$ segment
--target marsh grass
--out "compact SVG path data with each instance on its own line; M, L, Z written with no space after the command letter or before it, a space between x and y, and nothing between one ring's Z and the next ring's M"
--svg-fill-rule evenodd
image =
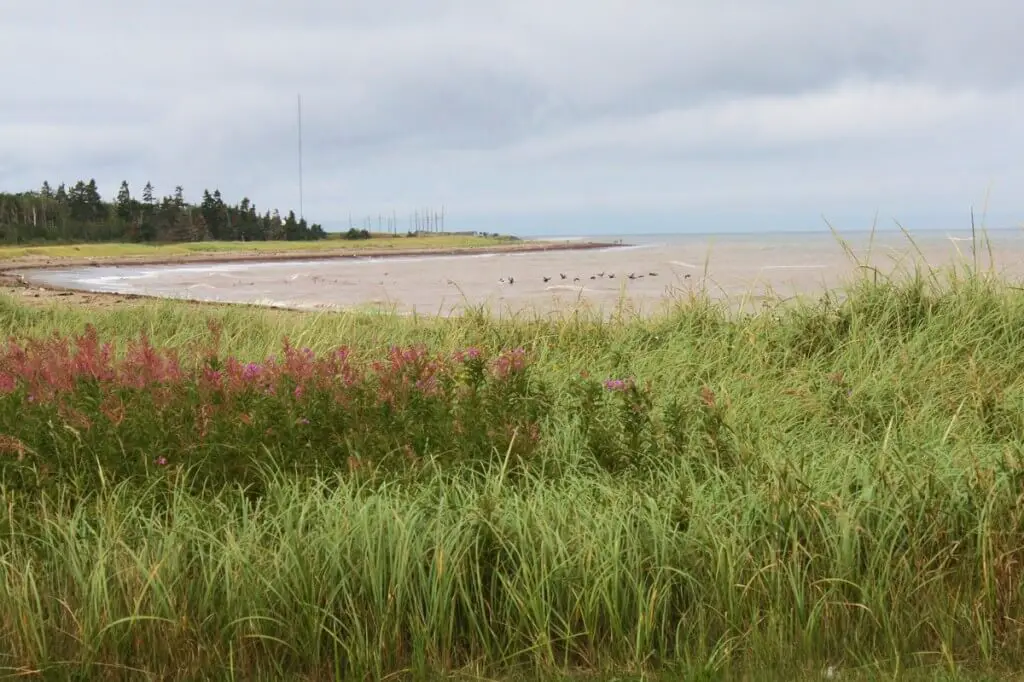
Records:
M225 347L242 358L261 359L278 348L282 337L324 353L341 343L368 357L415 343L445 354L474 345L491 354L522 346L530 356L529 376L551 394L534 459L517 460L508 441L472 462L439 464L428 452L421 469L364 478L343 470L296 477L276 462L271 441L252 454L262 484L258 498L233 485L198 490L187 481L202 470L166 469L145 480L102 481L83 491L70 482L26 498L5 483L0 593L0 663L8 672L78 679L335 679L432 678L443 673L469 678L822 679L1012 679L1024 662L1024 505L1024 294L972 260L942 270L909 261L898 274L868 267L842 292L739 315L697 293L656 318L624 317L611 324L580 314L553 321L528 318L496 321L480 310L452 319L312 315L155 303L130 311L28 310L9 300L0 304L0 330L22 336L79 333L88 319L102 338L131 338L144 331L157 346L189 349L208 336L208 317L219 323Z

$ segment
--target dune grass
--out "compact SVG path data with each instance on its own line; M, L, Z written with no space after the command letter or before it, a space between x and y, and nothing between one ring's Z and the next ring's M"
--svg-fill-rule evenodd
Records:
M122 446L73 435L55 412L49 427L65 444L24 456L1 454L0 666L8 673L43 674L52 679L433 679L444 674L469 679L1013 679L1024 663L1024 335L1024 292L972 266L944 271L910 270L891 280L868 271L842 294L740 316L699 295L660 316L603 322L582 314L559 320L495 320L481 311L450 319L300 313L155 302L128 311L25 307L0 299L0 332L20 338L78 334L91 322L99 339L132 339L145 332L154 347L178 349L184 366L197 365L213 320L224 352L251 363L280 352L282 337L323 357L342 344L365 363L387 360L390 346L417 346L446 357L472 347L488 358L521 347L529 360L506 413L524 415L520 401L545 396L536 442L527 453L516 449L521 434L491 433L480 423L472 449L459 450L452 434L440 431L405 460L365 451L355 464L296 474L294 460L350 456L351 437L308 449L277 434L239 443L254 490L227 481L203 487L206 463L144 467L146 474L119 477L100 466L98 478L75 472ZM0 434L36 438L36 407L11 393L1 411ZM13 473L47 466L52 485L26 490ZM120 440L164 447L167 431L155 428ZM416 423L386 422L397 443L420 432Z
M159 244L121 243L91 243L66 245L12 246L0 246L0 264L8 260L28 257L71 258L177 257L192 254L287 252L292 251L339 251L375 249L439 249L484 247L510 243L510 239L506 237L436 234L425 234L411 237L405 236L375 235L372 239L360 240L346 240L338 238L331 238L319 241L259 241L243 242L213 241Z

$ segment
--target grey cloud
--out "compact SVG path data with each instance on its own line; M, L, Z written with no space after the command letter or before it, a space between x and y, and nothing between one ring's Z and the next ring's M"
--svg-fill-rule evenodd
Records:
M529 205L585 207L591 194L611 203L685 203L692 194L723 203L730 192L764 203L788 193L808 202L813 196L789 186L810 167L836 179L823 184L804 180L824 197L843 190L862 199L888 190L873 169L888 158L890 167L915 161L895 158L897 151L920 160L897 184L904 191L931 201L931 188L983 181L985 172L1021 178L1004 155L1023 135L1012 113L1024 88L1016 28L1024 24L1024 4L1007 0L964 3L792 0L722 0L716 3L676 0L445 0L394 0L384 3L249 0L183 1L172 4L42 0L5 9L0 34L0 62L19 65L7 79L0 117L0 171L9 189L36 185L44 177L98 174L167 186L220 186L233 194L249 194L261 204L295 205L295 94L303 93L308 207L326 213L422 204L433 196L474 210ZM974 174L964 174L933 159L960 155L975 158ZM842 160L845 169L828 167L828 156ZM827 99L852 87L849 99Z

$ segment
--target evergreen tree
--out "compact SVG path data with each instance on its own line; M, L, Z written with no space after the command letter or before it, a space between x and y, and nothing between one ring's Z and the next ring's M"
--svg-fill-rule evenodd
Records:
M213 197L208 190L204 189L200 206L200 212L207 230L213 239L218 239L220 233L219 226L217 222L217 207Z
M289 211L289 212L284 222L284 238L287 240L296 240L299 230L299 226L294 211Z
M143 241L142 226L141 222L136 219L134 219L126 226L124 235L126 240L132 242L136 242Z
M116 200L116 213L119 218L126 223L130 223L132 216L132 201L129 186L127 181L122 181Z
M90 206L97 207L101 206L102 202L102 199L98 191L97 183L95 179L90 179L88 183L85 186L85 197L87 202Z
M205 219L201 212L192 217L192 241L204 241L210 239L209 229Z
M319 225L308 226L305 220L296 219L294 211L288 212L286 220L282 220L281 213L275 209L260 211L247 196L234 206L226 205L219 190L203 190L201 205L187 204L181 185L158 203L154 201L152 184L147 182L143 194L144 204L132 198L128 181L122 181L113 201L105 202L100 195L95 179L77 181L69 188L61 182L55 193L47 180L39 190L14 193L0 193L0 242L15 243L44 240L59 240L64 242L114 240L149 241L156 240L179 241L195 241L207 239L241 239L247 241L275 239L306 240L326 237Z
M80 180L73 185L68 193L68 207L71 220L77 223L83 223L88 221L91 212L89 204L87 186L84 181Z

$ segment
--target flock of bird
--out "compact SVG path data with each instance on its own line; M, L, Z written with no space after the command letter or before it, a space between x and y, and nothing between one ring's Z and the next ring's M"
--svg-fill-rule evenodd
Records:
M595 280L599 278L604 278L613 279L617 276L613 273L600 272L589 276L589 280ZM499 279L499 283L512 285L515 283L515 279L512 275L507 278L503 277ZM645 274L637 274L632 272L626 277L631 280L641 279L645 277ZM551 276L541 276L544 283L550 282L554 277ZM560 280L567 280L568 276L564 273L559 273ZM651 271L646 276L657 277L659 273ZM572 282L578 283L582 280L577 276L572 278ZM690 278L690 274L686 274L683 278Z

